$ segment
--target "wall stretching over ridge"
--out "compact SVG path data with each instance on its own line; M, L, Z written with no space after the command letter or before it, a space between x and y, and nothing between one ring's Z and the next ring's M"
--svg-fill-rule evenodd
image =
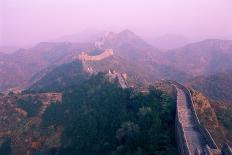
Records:
M180 121L178 116L178 112L176 115L176 122L175 126L176 130L176 139L178 140L176 140L178 147L178 151L179 151L181 155L188 155L190 154L188 145L187 144L187 139L185 135L184 134L182 123Z
M104 59L108 57L113 55L113 50L111 49L106 49L104 52L98 55L94 56L90 56L83 52L78 56L78 59L84 61L99 61Z
M176 122L176 138L180 154L183 155L194 155L198 154L209 155L232 155L232 152L230 147L226 143L223 147L222 150L219 150L208 130L201 125L193 105L192 97L190 92L187 88L180 84L174 81L167 81L171 84L176 88L177 92L177 101ZM189 120L189 126L186 126L186 122L188 122ZM180 118L182 117L187 117L185 118Z
M232 150L228 144L224 144L222 148L222 155L232 155Z

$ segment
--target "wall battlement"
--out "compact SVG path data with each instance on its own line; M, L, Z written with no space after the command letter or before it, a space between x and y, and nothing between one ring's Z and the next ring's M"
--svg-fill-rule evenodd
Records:
M109 70L108 73L108 75L111 81L112 80L117 79L119 84L123 89L128 88L128 83L126 82L127 76L124 72L124 74L120 73L118 73L114 70Z
M174 81L167 81L175 87L177 91L176 93L177 97L176 126L176 136L177 144L179 149L179 153L182 155L232 155L232 151L229 145L225 144L221 150L219 149L218 148L212 137L206 128L201 125L193 105L192 97L190 92L187 88L180 84Z
M91 56L83 52L78 56L78 59L84 61L99 61L104 59L113 55L113 50L111 49L107 49L102 53L100 54L95 56Z

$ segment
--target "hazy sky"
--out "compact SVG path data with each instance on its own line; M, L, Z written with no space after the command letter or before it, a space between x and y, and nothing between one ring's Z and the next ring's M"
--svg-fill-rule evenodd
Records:
M0 0L0 45L23 45L52 39L66 34L70 34L78 32L88 28L92 28L101 30L108 29L118 30L123 29L130 29L141 35L150 35L157 36L168 33L174 33L188 36L219 37L232 37L232 0Z

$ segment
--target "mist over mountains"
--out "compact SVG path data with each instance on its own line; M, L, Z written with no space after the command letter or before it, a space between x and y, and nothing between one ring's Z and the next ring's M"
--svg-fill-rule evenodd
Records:
M196 104L200 119L214 137L219 146L226 142L231 145L231 79L232 57L232 41L228 40L210 39L187 44L179 47L174 43L177 48L164 51L150 44L129 29L119 32L108 32L100 34L90 34L85 37L67 36L55 42L42 42L30 48L17 50L11 53L0 53L0 110L0 114L3 118L0 131L4 136L0 137L0 152L8 152L8 154L23 154L27 152L45 154L125 154L142 154L147 155L156 154L178 154L175 139L176 89L166 80L172 80L189 85L194 96L194 104ZM87 148L87 144L91 149Z
M211 39L185 45L181 47L169 50L165 53L151 45L135 34L135 33L128 30L125 30L118 33L110 32L99 35L93 34L96 35L97 40L89 34L82 41L78 39L74 42L47 42L43 42L38 44L32 48L26 49L21 49L11 54L7 54L1 53L1 62L0 71L2 76L0 78L0 86L1 90L16 87L20 87L24 88L30 85L31 80L35 82L35 78L39 79L56 66L69 62L74 61L77 56L82 52L91 54L95 50L100 49L100 51L104 51L106 49L112 49L114 53L113 56L98 62L88 62L85 64L97 71L108 71L110 68L121 72L125 72L138 81L142 83L151 83L159 79L172 79L180 81L186 81L196 76L212 74L221 71L231 70L232 66L232 41L227 40Z
M169 1L157 0L43 0L36 1L21 0L0 0L0 155L194 155L232 155L232 25L232 0L173 0Z

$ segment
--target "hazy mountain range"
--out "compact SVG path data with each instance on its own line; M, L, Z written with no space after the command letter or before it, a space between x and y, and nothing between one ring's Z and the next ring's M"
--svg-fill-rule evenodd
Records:
M185 45L165 52L151 45L134 33L128 30L117 33L111 32L105 33L94 39L79 43L75 42L42 42L30 49L20 49L12 53L0 53L0 113L2 117L0 133L2 132L0 152L9 152L16 154L34 153L39 154L120 154L124 152L131 152L127 154L155 154L178 154L175 142L175 124L176 94L174 89L166 80L157 81L161 79L175 80L190 86L194 101L199 105L197 109L201 123L207 127L220 146L225 142L231 145L231 114L232 54L232 41L211 39ZM129 89L123 89L119 76L122 80ZM19 89L24 91L15 91Z
M4 53L9 54L14 52L18 50L20 48L16 46L0 46L0 53Z
M199 91L204 93L207 97L217 102L221 102L226 103L229 105L231 104L232 98L231 94L232 92L232 71L229 71L225 72L219 72L219 73L208 76L201 76L197 77L192 80L191 79L189 84L195 89Z
M145 40L152 45L164 51L168 51L168 50L180 47L190 43L194 40L187 37L181 35L173 34L166 34L158 37L145 37Z
M90 54L92 52L97 50L104 51L104 49L111 49L115 52L113 56L101 61L93 62L87 62L86 65L97 71L107 71L111 69L126 73L134 79L142 83L151 83L161 78L177 80L178 81L186 81L196 76L206 75L228 70L232 68L232 41L226 40L219 40L213 39L185 45L185 46L170 50L164 53L160 50L149 44L134 33L128 30L125 30L119 33L109 32L99 36L94 34L96 38L90 35L86 37L86 42L79 43L73 42L46 42L40 43L33 48L25 49L21 49L11 54L0 53L0 74L2 75L0 78L0 89L2 90L14 87L21 87L25 88L44 76L56 66L72 61L83 51ZM100 48L95 44L100 44ZM89 37L93 39L88 40ZM77 41L81 41L78 38Z

